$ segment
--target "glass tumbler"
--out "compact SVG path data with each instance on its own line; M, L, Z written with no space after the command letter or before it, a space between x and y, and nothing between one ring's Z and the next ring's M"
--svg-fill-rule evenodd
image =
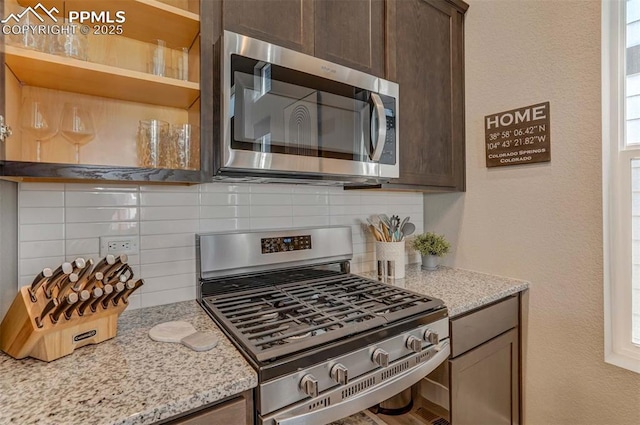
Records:
M137 137L137 151L139 166L149 168L167 168L167 149L169 145L169 123L159 120L152 119L148 120L143 120L139 122Z
M188 169L195 170L199 168L200 154L200 137L199 127L189 124L176 124L171 126L171 133L172 145L174 149L175 167L179 169Z

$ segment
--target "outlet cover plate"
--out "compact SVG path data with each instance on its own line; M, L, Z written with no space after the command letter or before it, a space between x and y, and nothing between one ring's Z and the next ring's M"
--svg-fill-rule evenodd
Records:
M138 236L104 236L100 238L100 256L103 257L109 254L115 255L126 254L133 255L138 253Z

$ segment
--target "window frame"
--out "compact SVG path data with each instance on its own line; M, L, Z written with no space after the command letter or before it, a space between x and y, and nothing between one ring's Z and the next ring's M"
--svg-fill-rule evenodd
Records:
M640 346L632 342L633 319L632 300L633 290L632 273L633 269L632 252L632 202L631 161L636 158L640 159L640 145L626 146L625 141L626 123L625 119L626 85L625 65L626 49L626 0L602 0L602 77L603 195L604 312L605 362L640 373Z

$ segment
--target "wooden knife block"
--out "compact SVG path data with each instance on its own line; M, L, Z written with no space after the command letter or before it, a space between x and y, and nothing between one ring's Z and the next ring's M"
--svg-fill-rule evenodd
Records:
M121 301L117 306L110 305L106 310L99 306L94 314L88 308L81 317L75 311L68 321L62 316L55 325L48 316L44 319L42 328L37 327L35 320L49 300L40 295L37 302L33 303L30 299L27 285L19 291L0 326L0 349L17 360L28 356L48 362L70 354L77 348L92 344L96 344L116 336L118 316L128 305Z

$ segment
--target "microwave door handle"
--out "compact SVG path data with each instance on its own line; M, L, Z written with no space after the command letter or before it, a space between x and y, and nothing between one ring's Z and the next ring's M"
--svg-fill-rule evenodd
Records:
M379 95L375 93L371 93L371 98L373 102L374 106L371 117L371 135L372 141L376 131L376 127L374 118L377 116L377 138L373 153L370 156L371 160L378 162L382 155L386 138L386 118L383 103Z

